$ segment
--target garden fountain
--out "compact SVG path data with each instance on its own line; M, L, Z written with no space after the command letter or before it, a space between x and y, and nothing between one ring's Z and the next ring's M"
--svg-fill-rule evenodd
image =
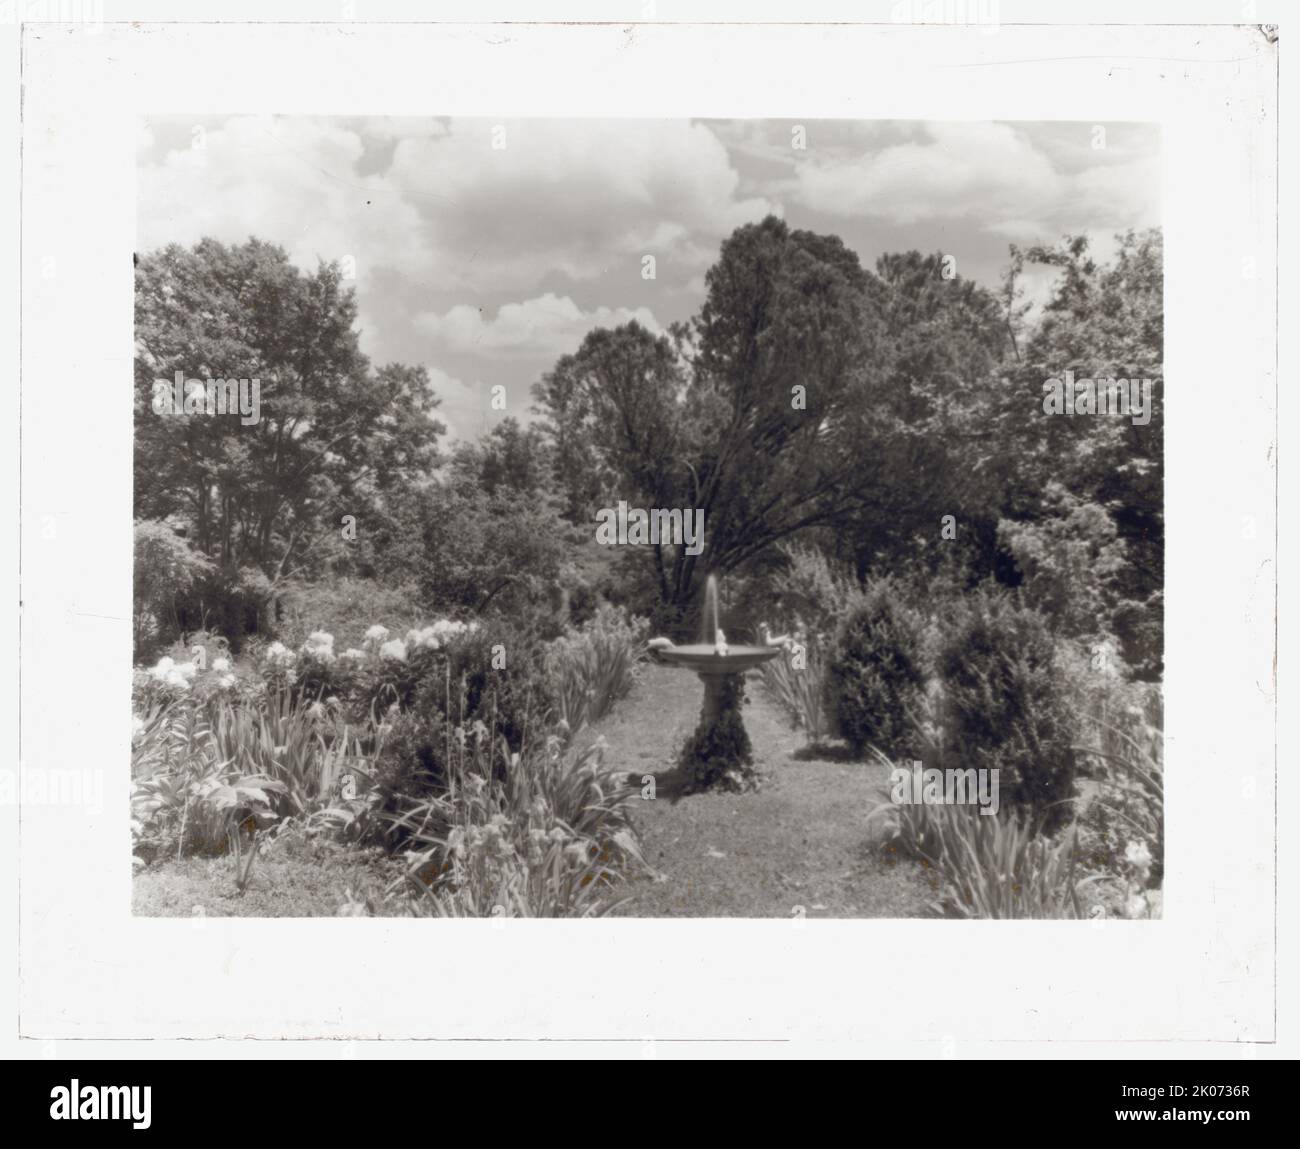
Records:
M651 647L658 660L695 671L704 685L703 704L696 732L683 748L679 765L685 791L702 790L719 783L740 788L753 777L751 747L741 714L743 702L743 674L781 653L779 645L729 645L719 625L717 579L712 574L707 578L701 643L676 646L664 638L652 640Z

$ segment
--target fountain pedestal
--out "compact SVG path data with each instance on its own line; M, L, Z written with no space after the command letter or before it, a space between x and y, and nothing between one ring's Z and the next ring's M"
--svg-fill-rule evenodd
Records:
M704 687L703 701L700 718L701 724L712 724L720 718L724 709L724 684L729 676L702 673L698 676Z

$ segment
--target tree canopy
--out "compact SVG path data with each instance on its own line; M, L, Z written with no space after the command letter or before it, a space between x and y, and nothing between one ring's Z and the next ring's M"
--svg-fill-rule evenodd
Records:
M283 249L255 240L232 247L206 239L190 250L174 245L140 258L136 272L136 404L135 501L137 518L183 520L195 549L224 568L256 567L270 580L313 570L329 555L343 515L358 515L435 464L441 425L433 417L436 404L425 368L391 364L375 370L358 348L355 296L333 264L306 275L292 265ZM246 379L260 384L260 420L247 426L238 415L159 416L152 408L155 381L171 382L178 371L185 380Z
M676 618L693 608L705 573L753 573L785 561L780 543L800 538L860 576L947 567L971 584L989 578L1024 589L1080 637L1096 627L1119 636L1129 663L1143 676L1159 675L1163 570L1163 425L1158 384L1150 421L1044 415L1043 381L1071 370L1076 377L1161 380L1163 361L1162 241L1158 231L1121 235L1112 260L1094 260L1086 237L1066 237L1057 247L1013 248L1001 287L992 289L958 276L943 253L885 253L869 271L842 241L770 218L738 228L722 245L696 316L661 333L635 322L591 331L533 384L536 420L503 419L489 434L446 450L427 371L419 365L372 365L359 349L356 296L332 264L305 273L269 243L174 245L140 257L136 275L136 518L169 523L182 533L197 562L183 565L154 529L141 544L168 570L183 568L189 591L209 576L274 588L283 581L340 569L414 587L427 605L482 611L553 601L557 581L594 551L595 513L618 504L703 511L704 550L696 555L667 538L619 558L608 594L647 594ZM248 426L237 414L179 418L152 410L154 382L246 377L260 382L260 419ZM1050 296L1036 312L1023 303L1023 274L1030 263L1055 269ZM346 546L339 525L350 514L367 528ZM1073 592L1096 600L1090 612L1067 602Z

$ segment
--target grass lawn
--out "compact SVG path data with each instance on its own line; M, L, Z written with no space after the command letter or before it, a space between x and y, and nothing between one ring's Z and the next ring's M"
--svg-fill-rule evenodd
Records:
M814 757L806 751L802 734L792 731L754 674L747 683L746 723L764 784L757 793L693 795L674 803L664 798L634 802L633 816L647 861L660 875L631 883L632 900L617 912L626 916L791 917L800 905L807 917L930 917L929 904L938 894L925 870L911 861L893 861L868 843L867 814L878 803L888 772L882 765ZM607 763L633 772L665 770L698 718L703 688L695 675L680 669L648 665L633 693L591 732L608 741Z

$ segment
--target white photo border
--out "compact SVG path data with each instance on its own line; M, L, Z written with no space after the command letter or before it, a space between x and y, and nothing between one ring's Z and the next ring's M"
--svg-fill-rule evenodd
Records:
M92 756L105 773L100 806L23 806L20 817L20 1034L35 1039L205 1038L742 1040L853 1044L950 1057L984 1043L1270 1042L1276 1037L1275 541L1277 50L1256 27L935 27L752 25L108 25L92 30L29 26L23 31L22 348L22 772L65 768ZM492 921L144 919L131 916L128 836L133 308L136 142L143 116L241 113L566 117L1145 121L1162 125L1166 319L1166 869L1162 922L745 921L713 920Z

